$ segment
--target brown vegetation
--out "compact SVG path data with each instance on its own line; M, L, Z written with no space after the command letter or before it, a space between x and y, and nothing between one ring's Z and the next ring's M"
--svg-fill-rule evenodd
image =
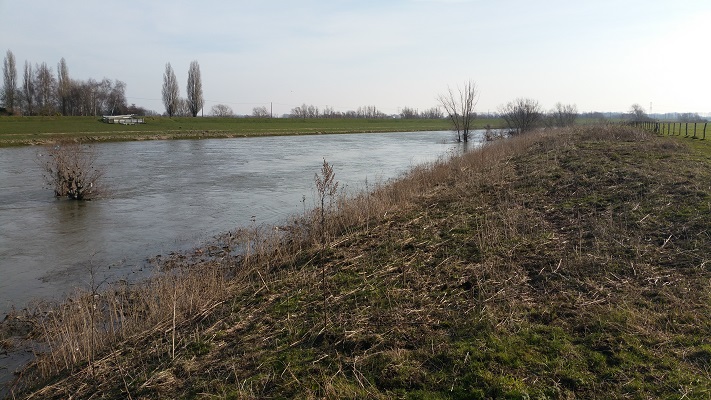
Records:
M98 184L104 172L98 165L96 154L90 146L71 141L59 141L45 146L38 156L39 161L45 172L44 178L57 197L65 197L76 200L88 200L97 196L100 191Z
M431 166L416 168L401 180L349 199L341 198L323 221L320 209L305 213L283 227L250 227L226 235L202 251L160 261L165 273L139 287L115 286L106 292L78 294L62 305L35 309L35 330L44 350L24 373L15 389L28 398L146 398L171 397L262 398L527 398L609 398L708 397L711 386L711 323L710 282L711 171L707 160L671 139L651 136L631 128L606 126L523 135L487 144L484 148ZM324 249L322 227L330 237Z

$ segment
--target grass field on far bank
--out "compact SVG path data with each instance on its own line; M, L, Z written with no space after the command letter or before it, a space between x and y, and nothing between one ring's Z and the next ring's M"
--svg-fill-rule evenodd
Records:
M338 119L252 118L174 117L145 117L146 124L133 125L105 124L95 117L58 117L0 117L0 146L10 146L36 144L62 139L74 139L87 142L133 140L197 138L208 138L279 135L338 133L445 130L452 129L447 119L436 120L414 119ZM475 128L484 128L488 124L495 128L503 126L502 121L493 119L476 119Z
M136 287L118 285L101 292L78 294L66 303L42 309L27 317L47 350L23 374L15 389L22 398L353 398L387 399L670 398L706 399L711 396L711 260L711 160L706 142L656 136L630 127L606 125L538 132L488 143L480 149L411 172L402 179L349 199L336 198L328 213L306 212L284 227L250 227L227 234L212 245L186 256L166 257L163 266L173 272Z

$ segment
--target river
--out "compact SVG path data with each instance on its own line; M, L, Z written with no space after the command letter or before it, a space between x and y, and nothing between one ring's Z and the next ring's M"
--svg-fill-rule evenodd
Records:
M325 158L333 166L337 181L351 193L363 189L367 180L371 185L397 177L415 165L436 160L458 149L452 132L409 132L393 133L353 134L104 143L94 145L99 164L105 171L103 183L109 194L98 200L83 202L56 199L44 183L37 157L40 147L0 148L0 319L14 307L22 308L35 299L55 299L63 297L74 288L89 288L89 270L94 268L100 281L141 278L151 273L145 259L159 254L192 249L210 240L217 234L254 223L275 224L302 210L313 207L314 178Z

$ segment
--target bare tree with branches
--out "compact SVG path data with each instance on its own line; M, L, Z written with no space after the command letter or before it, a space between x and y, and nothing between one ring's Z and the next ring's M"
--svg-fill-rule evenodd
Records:
M549 116L552 121L552 125L559 127L566 127L574 125L578 115L577 105L573 104L564 104L557 102L554 109L550 111Z
M319 108L313 105L308 105L304 103L300 106L295 107L291 111L292 116L298 118L318 118L319 114Z
M192 115L191 113L189 101L185 98L179 98L176 102L176 108L174 112L174 116L181 117L187 117Z
M17 104L17 74L15 58L13 53L8 49L3 64L3 89L0 95L7 112L13 113Z
M466 82L462 87L458 87L456 93L449 87L447 93L439 95L438 99L448 117L451 121L457 133L457 140L465 142L469 141L469 136L472 122L476 116L474 108L478 100L478 91L475 83L470 80Z
M213 116L220 117L230 117L234 116L234 112L233 112L232 108L227 105L223 104L216 104L218 105L214 105L211 109L211 113Z
M403 107L400 112L399 114L401 118L406 119L415 119L419 118L419 113L417 109L409 107Z
M187 98L190 114L194 117L196 117L199 111L203 108L204 102L200 69L197 59L191 62L188 73L187 94Z
M528 98L519 98L499 108L499 113L513 133L524 133L533 129L542 120L543 116L542 108L538 101Z
M55 196L78 200L90 200L99 194L99 183L104 171L96 165L97 156L91 147L74 142L64 141L46 146L45 151L39 154L39 160L45 172L44 178L47 184L54 190Z
M171 117L178 111L179 101L179 89L176 77L170 63L167 63L163 77L162 98L168 116Z
M421 118L428 119L442 119L444 116L442 112L439 107L431 107L431 108L421 112L420 114Z
M634 121L644 121L649 119L649 117L644 109L640 104L636 103L630 106L630 113L633 120Z
M44 62L40 63L42 64L36 65L35 78L35 102L37 112L42 115L53 115L56 111L56 107L57 81L50 67Z
M260 106L258 107L254 107L252 111L252 116L258 118L266 118L270 117L270 113L266 106Z
M363 106L359 107L356 111L356 117L359 118L375 119L378 118L385 118L386 114L380 111L376 106L373 105L369 106Z

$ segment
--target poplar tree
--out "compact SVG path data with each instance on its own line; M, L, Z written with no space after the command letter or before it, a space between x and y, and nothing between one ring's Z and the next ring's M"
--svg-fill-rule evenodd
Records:
M3 88L0 94L5 107L9 113L13 113L17 102L17 72L14 54L8 49L3 64Z
M192 116L196 117L199 111L203 108L204 102L202 88L200 69L198 62L195 60L191 62L188 73L187 92L187 99L189 111Z
M62 115L68 115L68 102L71 90L71 82L69 76L66 60L62 57L57 67L57 72L58 76L57 87L59 101Z
M163 77L163 81L162 96L167 115L170 117L174 116L178 108L179 94L179 89L176 77L170 63L167 63Z
M27 115L33 115L34 109L35 89L35 85L34 76L31 64L25 60L24 69L23 80L22 93L26 107L26 111Z

